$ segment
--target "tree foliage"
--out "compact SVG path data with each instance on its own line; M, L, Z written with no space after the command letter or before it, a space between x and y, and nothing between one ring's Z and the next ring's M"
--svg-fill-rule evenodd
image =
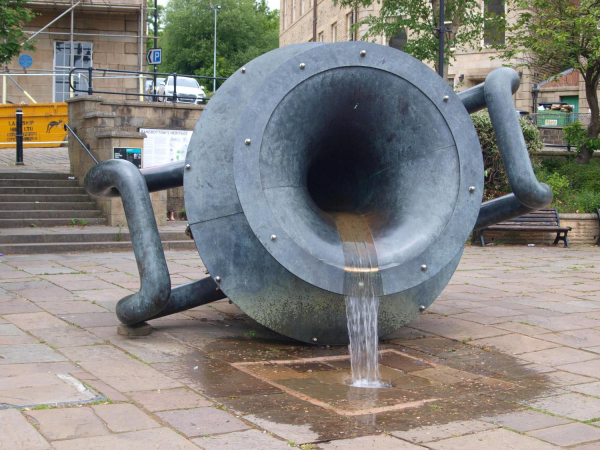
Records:
M148 8L148 13L146 21L147 25L147 36L154 36L154 8L157 0L148 0L147 4ZM165 7L162 5L158 4L157 19L157 36L160 38L163 34ZM147 38L147 49L154 48L154 38Z
M279 43L279 14L277 10L271 11L264 0L257 2L253 0L220 0L221 7L217 17L217 76L227 77L244 64L260 55L278 47ZM213 76L214 12L211 8L210 0L170 0L165 11L165 27L160 43L163 49L165 64L161 69L186 74ZM206 82L205 86L212 87L212 83Z
M30 8L26 7L26 0L0 0L0 64L7 64L24 50L34 50L34 46L32 42L28 42L23 45L20 45L27 39L27 35L22 31L23 26L36 16Z
M396 35L402 29L407 35L408 40L402 50L407 53L422 61L435 64L437 69L439 42L438 32L440 0L377 0L381 5L381 11L379 15L370 15L358 21L356 28L366 25L368 30L363 39L373 39L379 36L383 35L389 38ZM480 0L446 0L444 14L444 21L452 24L446 24L445 28L449 30L445 35L445 42L444 59L446 67L452 61L457 50L481 47L485 27L496 27L500 18L490 14L482 14ZM352 7L355 11L370 7L375 0L336 0L341 6Z
M580 72L585 82L586 95L591 113L591 122L586 131L588 139L597 139L600 131L598 95L598 86L600 78L600 2L596 0L508 0L507 6L506 41L505 45L495 45L502 53L502 57L514 65L530 67L535 72L547 73L549 69L554 69L556 73L565 68L572 68ZM580 150L578 157L578 163L589 163L593 151L584 145Z

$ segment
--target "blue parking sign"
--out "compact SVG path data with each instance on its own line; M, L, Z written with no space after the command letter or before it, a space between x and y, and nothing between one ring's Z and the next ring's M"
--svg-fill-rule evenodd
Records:
M156 48L152 49L149 49L146 56L147 56L147 60L148 64L152 65L156 65L161 64L162 60L162 49L160 48Z

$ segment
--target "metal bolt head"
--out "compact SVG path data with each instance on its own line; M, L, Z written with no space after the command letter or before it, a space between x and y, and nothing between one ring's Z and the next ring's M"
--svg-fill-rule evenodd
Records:
M270 239L273 241L275 241L277 238L278 237L274 234L270 236Z
M448 102L449 98L449 96L444 96L443 99L444 102Z
M425 307L424 305L420 305L419 307L419 311L423 312L426 308Z
M245 145L249 146L251 143L251 139L247 138L249 139L245 139Z
M244 74L246 73L246 68L244 67L241 68L241 73Z
M191 166L190 164L186 164L185 167L186 170L190 170Z
M317 340L317 337L313 337L312 340L313 342L317 342L318 338Z
M301 70L305 69L306 66L305 63L300 63L299 67L301 68L299 69L303 69Z
M472 193L477 189L473 186L470 186L469 188L469 192Z
M361 58L362 57L365 57L366 55L366 50L362 50L360 53Z
M221 281L221 277L220 276L216 276L215 279L216 282L220 282Z
M427 269L427 265L423 264L421 266L421 270L424 271L428 270Z

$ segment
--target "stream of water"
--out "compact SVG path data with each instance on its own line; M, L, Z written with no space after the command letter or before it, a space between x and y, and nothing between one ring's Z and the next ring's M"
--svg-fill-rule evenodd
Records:
M370 232L363 218L357 215L343 214L336 214L334 218L342 239L345 261L345 300L350 346L352 381L351 385L356 387L375 388L388 387L381 381L378 357L378 320L379 298L377 294L377 287L380 280L375 249Z

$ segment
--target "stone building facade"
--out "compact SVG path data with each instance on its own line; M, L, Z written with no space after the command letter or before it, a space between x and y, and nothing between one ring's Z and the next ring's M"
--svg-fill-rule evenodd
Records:
M37 103L60 102L79 94L70 92L68 74L71 67L86 68L91 66L95 68L139 71L144 69L145 62L146 6L146 0L85 0L72 2L68 0L30 1L27 5L38 15L23 28L29 36L39 32L33 39L36 44L36 51L26 52L32 59L32 65L25 69L19 65L19 57L15 58L5 67L0 67L0 81L3 85L2 103L31 103L30 99L17 86L17 82ZM108 74L103 78L101 73L96 73L93 82L94 89L137 93L144 82L135 75ZM73 84L80 89L88 89L87 73L82 72L74 77ZM6 72L10 77L1 75ZM65 14L54 22L61 14Z
M381 3L375 2L367 9L361 8L354 10L352 8L336 6L333 0L280 0L280 46L296 43L315 41L326 42L342 42L350 40L360 40L367 30L363 27L353 34L350 30L353 24L362 20L369 15L378 15L381 9ZM497 58L497 53L486 47L482 41L482 50L476 49L457 51L456 58L448 69L448 80L457 92L482 83L491 71L503 65L503 61ZM580 75L577 81L568 85L564 83L543 83L539 88L538 101L559 102L565 97L575 95L579 97L579 112L588 113L588 109L583 82ZM520 87L514 97L516 109L534 113L534 99L533 90L543 80L523 68ZM390 38L382 36L375 37L375 42L400 48L404 37L400 35ZM501 0L487 0L489 8L502 8ZM316 27L312 26L316 16Z

